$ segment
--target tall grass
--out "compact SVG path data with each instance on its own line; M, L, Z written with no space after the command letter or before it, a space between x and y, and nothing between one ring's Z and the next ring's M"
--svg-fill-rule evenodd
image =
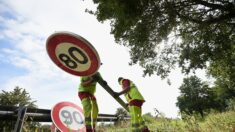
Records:
M199 119L195 116L187 116L184 120L180 119L172 119L166 118L163 116L156 118L150 116L146 116L144 117L147 125L152 132L235 132L235 111L234 110L221 113L211 113L206 117L202 120L203 119ZM128 132L131 130L129 121L125 121L125 122L120 123L117 125L107 124L109 125L99 125L98 128L98 132Z

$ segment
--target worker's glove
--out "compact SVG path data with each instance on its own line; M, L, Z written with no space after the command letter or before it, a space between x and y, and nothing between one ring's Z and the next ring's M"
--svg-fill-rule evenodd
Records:
M95 75L92 76L92 78L94 81L98 81L99 80L99 76L95 74Z

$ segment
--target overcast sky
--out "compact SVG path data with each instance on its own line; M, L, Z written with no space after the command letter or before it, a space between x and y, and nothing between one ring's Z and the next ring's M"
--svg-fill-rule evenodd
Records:
M143 106L143 113L151 112L154 115L154 108L156 108L168 117L177 117L178 110L175 104L179 92L178 88L181 84L183 75L178 71L174 71L170 76L172 85L168 85L166 80L161 80L158 76L143 77L142 69L137 65L129 66L130 58L127 48L116 44L112 35L110 35L110 29L109 22L99 23L95 17L85 12L86 8L91 9L95 9L95 5L89 0L82 1L80 0L0 0L0 86L0 90L12 90L17 86L24 88L29 92L31 97L36 101L39 108L51 109L57 103L61 101L69 101L81 106L81 103L77 95L77 91L80 78L76 76L67 73L58 68L50 59L46 51L46 38L56 31L69 31L82 36L88 40L95 47L98 52L103 65L99 69L103 77L113 89L115 91L120 91L121 87L118 85L117 78L120 76L131 79L137 86L147 102ZM110 114L114 114L117 108L121 107L102 87L97 86L96 96L99 105L100 113Z

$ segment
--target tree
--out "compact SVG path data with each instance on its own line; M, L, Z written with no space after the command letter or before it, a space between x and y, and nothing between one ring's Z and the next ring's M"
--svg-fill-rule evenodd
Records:
M37 101L32 101L31 97L30 97L29 93L27 93L25 89L17 87L15 87L13 91L4 91L3 89L1 94L0 92L0 105L15 106L25 106L29 107L34 108L36 107L35 102ZM12 131L14 128L16 121L0 121L0 131L4 131L2 132L8 131ZM30 129L31 130L35 128L38 124L39 123L33 123L31 122L26 124Z
M208 73L213 77L217 79L216 80L215 85L221 87L225 88L226 89L231 92L231 96L235 97L235 53L229 53L227 54L232 54L230 58L223 58L225 59L217 62L212 63L208 69Z
M189 115L191 115L194 113L199 113L203 118L204 116L204 112L209 110L214 107L213 96L214 98L213 92L206 83L201 81L198 77L194 76L192 76L188 78L184 78L183 83L180 87L180 93L181 93L179 97L177 97L177 101L176 105L179 107L180 111L180 112L184 112Z
M213 88L215 92L214 103L215 101L216 105L215 109L220 111L224 111L228 109L228 107L231 107L229 103L233 100L235 100L235 90L233 86L232 88L228 82L227 84L227 81L222 78L221 79L217 78L215 82L215 86Z
M232 54L228 57L224 56L224 59L216 62L211 63L210 67L208 69L208 73L213 77L216 79L214 83L214 88L213 88L216 93L216 97L215 100L217 103L218 104L217 109L221 111L226 110L227 107L229 107L229 103L228 105L229 100L235 99L235 54L231 52L226 53L228 54Z
M92 0L98 6L96 11L85 10L90 13L96 15L98 21L103 22L106 20L110 20L111 24L111 34L114 35L116 42L130 48L131 61L130 64L132 65L137 63L144 68L144 75L151 75L155 73L163 78L167 77L170 71L175 68L176 64L179 64L183 72L187 73L198 68L207 68L207 62L212 63L217 63L225 58L231 58L231 55L235 53L234 47L235 39L235 5L233 0ZM227 63L228 65L232 63Z
M125 109L121 108L117 108L115 115L119 118L118 119L116 123L115 121L115 125L119 125L122 124L122 121L125 121L125 117L129 116L128 115L128 113Z

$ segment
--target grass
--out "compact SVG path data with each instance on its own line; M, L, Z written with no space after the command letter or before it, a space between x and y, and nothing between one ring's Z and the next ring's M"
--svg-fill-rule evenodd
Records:
M227 111L229 112L217 113L210 113L207 117L203 119L199 119L194 116L187 116L184 120L178 119L169 119L164 117L160 117L156 118L149 116L144 116L146 123L151 131L156 132L235 132L235 111ZM130 122L128 121L122 121L124 122L119 122L119 124L118 125L108 124L102 124L98 126L98 132L130 132L131 128L130 127Z

